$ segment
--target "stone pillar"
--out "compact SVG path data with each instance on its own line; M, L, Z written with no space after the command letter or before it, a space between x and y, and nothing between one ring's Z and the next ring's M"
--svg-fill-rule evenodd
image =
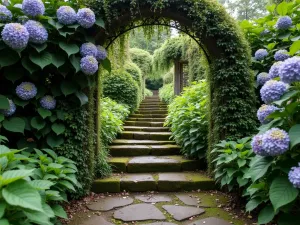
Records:
M182 80L181 65L180 61L175 61L174 64L174 93L175 95L179 95L181 93L182 89Z

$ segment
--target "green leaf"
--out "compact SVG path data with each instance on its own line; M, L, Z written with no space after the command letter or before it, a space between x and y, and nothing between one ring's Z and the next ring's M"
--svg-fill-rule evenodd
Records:
M270 44L269 43L267 47L269 50L273 50L276 45L276 43L271 43Z
M29 56L30 60L37 65L42 69L48 65L50 65L52 62L52 57L51 53L45 51L41 53L31 52Z
M88 103L88 98L83 92L79 91L78 90L75 94L78 99L79 99L81 106L82 106Z
M54 123L52 126L52 130L58 135L59 135L65 132L65 125L61 123Z
M262 202L262 200L258 199L254 199L256 198L252 199L246 204L246 211L249 212L250 212L257 208Z
M44 119L51 116L52 114L53 113L49 110L42 108L38 108L38 112L40 116Z
M0 113L0 123L5 119L4 115Z
M290 47L290 52L288 52L292 55L293 55L300 50L300 40L294 42L293 43Z
M65 180L61 180L63 181L59 181L58 183L67 188L70 190L76 191L75 190L75 189L73 185L69 182Z
M24 71L22 67L22 69L17 67L8 67L4 69L4 75L6 79L11 81L13 83L18 80L24 76Z
M247 161L244 159L238 159L237 161L239 168L240 168L246 165Z
M40 53L41 52L47 48L47 43L39 44L32 44L31 42L31 46L34 48L35 48L36 51Z
M287 14L288 10L288 6L287 2L284 1L278 5L276 9L278 14L282 16L285 16Z
M103 19L102 18L98 18L95 23L97 25L100 27L104 28L105 30L105 24Z
M6 207L6 203L4 202L0 202L0 218L2 218L5 212ZM0 221L1 223L1 219Z
M274 104L281 106L283 103L287 101L291 98L298 94L300 92L297 90L291 90L293 91L289 91L282 96L280 100L274 102Z
M273 161L272 158L268 157L263 157L255 156L257 157L257 161L251 166L249 170L249 174L253 182L254 182L264 176L268 170L271 165Z
M0 96L0 109L9 109L10 107L9 101L8 100L5 96L1 95Z
M58 68L64 64L66 60L64 55L63 54L55 53L57 54L52 54L52 64L57 68Z
M68 217L64 209L59 205L56 205L52 206L52 209L55 215L56 216L64 219L68 219Z
M8 119L3 121L3 127L7 130L13 132L20 133L24 133L25 126L25 122L22 118L16 117L12 117L14 118Z
M32 63L28 57L22 57L22 58L21 62L24 68L30 72L30 74L31 74L36 71L39 70L39 67L33 63Z
M278 221L278 225L287 225L296 224L294 225L298 224L296 225L300 224L300 220L299 215L288 214L284 214L280 216Z
M3 225L10 225L9 221L6 219L0 219L0 224Z
M105 70L106 70L110 73L112 68L111 65L111 63L109 59L108 58L104 59L101 63L101 64Z
M39 212L27 210L24 210L24 213L28 218L31 222L38 224L48 225L52 225L52 223L50 223L50 218L43 212Z
M43 129L45 127L46 123L42 118L38 117L35 117L31 119L31 126L36 129L39 130Z
M70 61L73 67L75 68L76 72L76 73L80 71L81 67L80 69L80 57L75 57L77 56L73 55L70 57Z
M287 177L278 177L273 180L273 181L270 187L269 193L271 202L273 206L275 211L276 211L281 207L286 205L294 201L297 197L299 193L299 190L294 187L288 179Z
M290 143L290 147L291 149L297 145L300 144L300 124L297 124L292 127L291 128L289 131Z
M62 93L66 96L74 93L77 91L77 87L73 82L67 81L63 81L60 86L61 88Z
M2 195L4 199L5 199L7 203L13 206L18 206L27 209L29 209L37 211L42 211L42 206L41 201L42 203L41 197L38 191L28 184L26 180L20 180L10 184L2 190Z
M70 44L63 42L59 42L59 44L60 48L64 50L68 55L69 56L75 54L79 52L79 47L75 44Z
M28 183L33 187L38 190L43 190L50 189L50 187L54 185L54 183L50 181L44 180L33 180Z
M64 141L63 137L57 136L58 135L49 134L47 137L47 144L52 148L57 147L64 143Z
M258 224L266 224L272 221L275 216L274 210L272 206L268 205L270 206L267 206L261 210L258 216Z
M59 28L60 30L63 26L63 25L57 22L55 22L52 18L48 20L48 23L58 30Z
M19 169L21 170L12 170L4 172L2 176L2 186L7 185L21 179L26 178L31 175L32 175L33 169L31 170L25 170Z
M17 52L12 50L8 48L3 49L5 50L0 51L0 66L3 67L10 66L18 62L20 58L18 53Z

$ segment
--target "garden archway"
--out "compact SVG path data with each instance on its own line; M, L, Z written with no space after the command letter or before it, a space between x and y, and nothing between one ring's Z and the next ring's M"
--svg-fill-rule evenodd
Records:
M94 11L105 20L106 29L94 31L96 42L105 46L108 46L118 37L128 31L139 26L160 25L173 26L179 30L184 32L193 38L200 46L204 51L209 62L211 73L207 79L209 83L210 103L210 131L209 136L210 142L210 146L215 143L224 138L244 136L252 133L256 125L255 112L254 81L250 69L250 49L238 27L232 18L228 15L223 7L216 2L208 0L169 0L165 1L159 0L98 0L90 4Z

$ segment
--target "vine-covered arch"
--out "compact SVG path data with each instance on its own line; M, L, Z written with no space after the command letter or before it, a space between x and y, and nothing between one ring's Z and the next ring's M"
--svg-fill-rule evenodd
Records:
M210 65L210 74L207 79L209 83L210 103L210 144L215 143L224 138L237 137L252 133L256 126L255 113L255 103L253 79L250 69L250 49L238 27L232 18L228 15L223 7L216 2L208 0L169 0L165 1L159 0L97 0L90 4L93 9L103 18L106 25L106 29L94 31L96 42L108 45L119 36L129 30L139 26L152 25L158 25L175 24L176 28L184 32L193 38L206 52Z

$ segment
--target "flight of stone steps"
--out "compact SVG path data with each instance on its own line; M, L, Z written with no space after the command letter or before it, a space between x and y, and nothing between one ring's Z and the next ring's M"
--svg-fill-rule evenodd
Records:
M157 95L152 97L147 97L141 104L139 109L126 120L124 130L110 147L110 153L111 157L109 161L115 173L109 178L95 180L92 189L94 193L132 191L130 192L155 191L178 191L183 190L187 191L194 190L210 190L214 189L214 181L197 170L205 169L205 165L202 161L185 159L180 153L180 148L174 141L170 140L171 133L168 127L164 127L164 122L167 115L167 105L161 102Z

